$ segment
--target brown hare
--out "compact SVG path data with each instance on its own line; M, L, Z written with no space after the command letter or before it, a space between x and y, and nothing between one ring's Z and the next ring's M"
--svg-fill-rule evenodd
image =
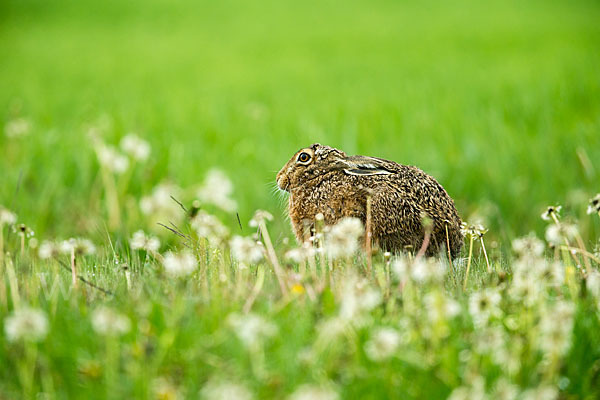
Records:
M385 250L395 252L409 249L418 252L424 240L423 216L427 216L432 222L431 238L426 254L434 255L444 250L448 241L452 257L457 257L463 244L463 237L460 230L461 222L453 201L442 186L432 177L416 167L403 165L383 159L364 156L348 156L342 151L331 147L314 144L310 147L299 150L277 174L277 184L280 189L289 192L289 213L295 234L299 242L303 242L314 225L315 216L320 213L324 216L324 223L331 226L344 217L357 217L365 224L367 211L367 197L371 196L372 235L374 242Z

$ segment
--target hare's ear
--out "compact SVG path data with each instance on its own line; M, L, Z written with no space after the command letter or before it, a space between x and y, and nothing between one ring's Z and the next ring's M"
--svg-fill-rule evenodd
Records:
M392 174L395 172L389 170L380 159L370 157L360 156L355 156L347 158L345 161L347 168L344 168L344 173L351 175L358 175L362 176L369 175L383 175Z

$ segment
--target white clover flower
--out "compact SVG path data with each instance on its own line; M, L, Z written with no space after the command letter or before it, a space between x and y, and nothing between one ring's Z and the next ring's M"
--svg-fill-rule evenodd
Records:
M121 174L127 170L129 166L129 160L123 155L117 151L114 147L99 143L96 147L96 152L98 160L101 165L108 170L117 174Z
M543 254L545 247L544 243L533 234L531 234L528 236L515 239L512 243L512 247L515 253L521 258L526 257L539 257Z
M217 246L222 242L229 233L228 229L220 222L218 218L203 211L199 211L196 216L192 219L191 224L192 227L200 238L206 238L212 246Z
M95 254L96 248L94 244L90 240L83 238L70 238L70 239L62 241L59 246L60 252L70 255L73 252L78 256Z
M600 193L599 193L591 199L590 198L587 210L587 214L591 215L592 214L599 214L600 216Z
M320 386L312 384L303 384L296 389L288 398L288 400L339 400L339 394L332 388L328 386Z
M112 336L119 336L128 333L130 329L130 321L128 317L111 308L104 306L100 306L93 311L91 318L92 326L95 332L101 335Z
M61 252L61 248L57 243L50 241L43 241L40 245L38 250L38 254L41 259L48 259L57 257Z
M259 226L261 222L266 221L272 221L273 219L273 215L267 211L263 210L256 210L252 218L249 223L249 226L254 228Z
M143 230L137 230L133 235L130 241L130 245L133 250L145 250L151 253L155 253L159 251L160 245L160 241L157 237L151 236L147 236Z
M359 248L359 239L364 233L364 228L359 218L347 217L342 219L336 224L332 226L326 237L325 244L325 250L331 258L335 259L352 256Z
M7 138L20 138L26 136L30 133L31 129L31 123L28 119L22 118L15 118L15 119L8 121L5 126L4 131Z
M250 348L260 344L266 339L273 337L278 333L278 326L258 315L251 313L245 315L234 313L227 316L227 322L241 342L246 346Z
M400 344L400 335L395 329L389 328L380 328L373 333L369 341L366 342L364 348L366 354L372 361L379 361L387 359L394 355Z
M5 319L4 324L6 337L9 342L13 342L22 340L34 342L38 342L44 339L47 335L49 328L48 320L45 312L39 309L27 308L22 308L15 311Z
M229 381L211 380L201 390L200 395L202 399L209 400L252 400L254 396L247 387L239 383Z
M237 204L234 200L230 198L234 188L232 183L223 171L215 169L208 172L204 182L198 191L198 197L202 202L212 204L228 212L232 212L236 210Z
M501 298L501 294L495 289L489 288L473 293L469 300L469 311L476 326L481 326L486 324L491 317L498 316L501 314L500 304Z
M546 230L545 236L547 241L552 244L556 246L563 244L565 240L568 242L575 238L578 233L577 226L572 224L566 223L559 224L553 224L548 226Z
M234 258L244 265L254 264L262 260L263 256L263 248L261 244L250 238L238 236L234 236L230 242L231 251Z
M143 214L150 216L156 220L177 221L184 215L183 211L171 196L178 198L181 192L181 188L173 184L167 183L161 183L154 188L151 195L142 197L140 201L140 208Z
M197 266L197 260L195 256L189 251L183 251L179 253L167 252L164 256L163 265L167 274L176 277L185 277L190 275L196 270Z
M143 161L147 160L150 154L151 148L149 143L138 136L130 133L122 138L120 142L120 146L123 151L124 152L134 159L138 161Z

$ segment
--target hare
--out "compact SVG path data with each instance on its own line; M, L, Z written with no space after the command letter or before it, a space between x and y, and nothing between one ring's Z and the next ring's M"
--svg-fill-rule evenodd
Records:
M403 165L383 159L364 156L347 156L343 151L327 146L314 144L298 151L277 174L277 184L280 189L289 192L289 214L294 232L299 242L306 241L308 232L314 227L315 215L322 213L325 225L332 225L345 217L357 217L365 224L367 215L367 197L371 198L372 239L384 250L394 252L409 250L418 251L423 244L425 233L422 221L425 216L432 221L430 241L426 251L429 256L437 254L444 250L448 242L452 257L457 257L463 244L463 237L460 230L461 222L453 201L442 186L432 177L416 167Z

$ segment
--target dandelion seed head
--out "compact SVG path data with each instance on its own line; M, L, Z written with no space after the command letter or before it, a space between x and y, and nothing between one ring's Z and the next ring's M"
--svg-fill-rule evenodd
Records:
M328 386L319 386L312 384L303 384L296 389L288 398L288 400L338 400L339 396L337 392L332 388Z
M227 318L227 322L241 342L246 346L250 348L263 343L264 340L275 336L278 332L278 328L275 324L256 314L251 313L243 315L242 314L232 313Z
M14 213L0 206L0 229L5 225L9 226L15 224L17 220L17 215Z
M254 397L248 388L240 383L222 380L211 380L202 389L200 393L202 399L209 400L252 400Z
M123 137L120 142L120 146L124 153L128 154L129 156L138 161L146 161L150 155L151 149L150 144L145 140L134 134L130 133Z
M544 243L539 239L533 233L528 236L515 239L512 243L512 247L515 253L520 257L539 257L543 254L545 247Z
M531 388L524 391L521 396L521 399L526 400L554 400L558 398L558 391L556 387L545 384L543 384L535 388Z
M364 229L361 221L357 218L350 217L341 219L337 224L332 227L326 237L325 244L325 249L329 256L334 259L352 256L359 248L358 240L364 234Z
M251 238L238 236L234 236L230 242L230 246L233 257L243 264L248 265L257 263L262 260L263 256L263 246Z
M154 188L149 196L142 197L140 201L140 208L143 214L150 216L155 220L174 221L178 221L183 215L183 211L177 203L173 200L172 196L176 198L181 194L181 188L176 185L169 183L161 183Z
M600 216L600 193L597 193L593 198L589 200L589 203L587 209L587 214L591 215L594 214L599 214Z
M463 222L460 229L463 236L475 239L481 239L485 234L488 230L480 223L472 224L468 224L465 222Z
M577 226L573 224L567 223L562 223L560 224L553 224L548 226L545 233L546 240L550 243L556 246L561 246L559 245L564 244L565 240L569 242L577 236L578 232Z
M256 210L254 214L252 219L250 220L249 225L251 227L257 227L264 221L272 221L274 216L270 213L266 211L262 210Z
M5 136L10 139L15 139L24 137L30 134L31 129L32 125L29 119L23 118L17 118L10 120L6 123L4 128Z
M96 248L94 244L88 239L82 238L71 238L60 242L59 248L61 253L69 255L74 252L76 256L82 256L94 254L96 252Z
M48 320L45 312L41 310L32 308L22 308L15 311L5 319L4 324L6 337L9 342L14 342L22 340L34 342L42 341L47 335L49 328Z
M234 187L232 182L222 170L214 169L208 172L204 182L198 191L197 195L202 202L214 205L227 212L234 212L237 208L237 204L230 196L232 195Z
M379 328L374 332L369 340L365 344L364 349L367 356L374 361L381 361L389 358L394 355L400 344L400 335L395 329L389 328Z
M92 327L97 334L109 336L119 336L128 333L130 329L130 321L128 317L111 308L105 306L101 306L93 311L91 318Z
M191 221L191 225L199 237L207 239L211 245L218 246L226 237L229 233L229 230L214 216L203 211L199 211Z
M163 261L163 265L167 274L174 277L185 277L190 275L196 270L197 266L197 261L195 256L189 251L186 250L178 253L171 252L167 252L164 256Z
M435 283L442 282L446 272L446 268L444 264L432 258L420 258L415 260L409 268L410 270L410 275L413 281L420 284Z
M481 290L472 294L469 299L469 311L476 326L482 326L486 324L490 318L501 315L500 305L501 297L500 293L494 288L486 288L488 289Z
M61 253L61 249L59 245L55 242L49 241L43 241L40 245L38 251L38 256L42 259L48 259L57 257Z
M98 160L101 165L108 170L117 174L124 173L129 167L129 161L127 157L118 152L114 147L106 145L102 143L98 143L95 148Z
M160 245L160 241L157 237L151 236L147 236L143 230L139 230L135 232L130 240L130 245L133 250L143 250L147 251L151 253L155 253L159 251Z
M296 248L290 250L285 253L285 258L290 261L297 263L302 263L315 256L315 249L306 242L302 247Z

